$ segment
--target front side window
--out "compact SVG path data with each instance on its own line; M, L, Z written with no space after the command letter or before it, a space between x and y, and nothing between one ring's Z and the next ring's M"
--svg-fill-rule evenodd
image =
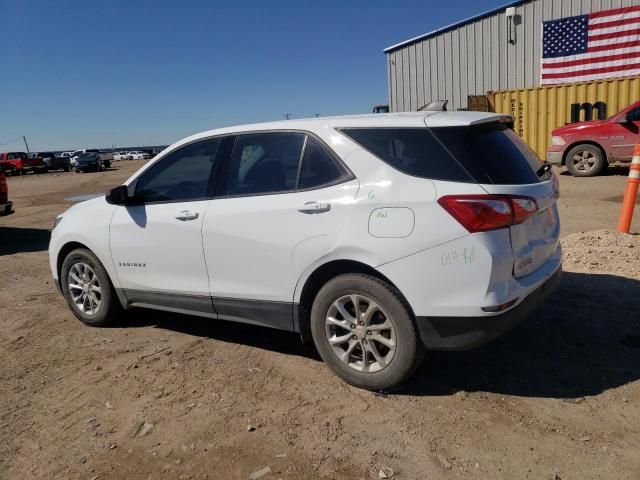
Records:
M208 194L209 180L221 142L219 138L201 141L182 147L166 156L155 164L141 176L137 182L135 196L136 200L143 202L172 201L185 201L206 198Z
M309 137L306 145L301 168L298 189L309 189L338 182L343 177L347 174L345 171L324 148L320 145L318 141Z
M277 193L295 190L297 180L299 163L305 136L301 133L281 132L277 133L260 133L239 135L236 139L229 165L226 195L239 195Z

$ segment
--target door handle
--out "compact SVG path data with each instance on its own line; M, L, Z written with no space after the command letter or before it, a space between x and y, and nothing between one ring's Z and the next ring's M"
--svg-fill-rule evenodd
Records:
M299 212L307 214L315 214L322 213L330 211L331 207L331 203L325 203L314 201L309 201L304 204L302 208L298 209Z
M196 220L199 216L199 212L194 212L187 210L182 210L175 218L182 221Z

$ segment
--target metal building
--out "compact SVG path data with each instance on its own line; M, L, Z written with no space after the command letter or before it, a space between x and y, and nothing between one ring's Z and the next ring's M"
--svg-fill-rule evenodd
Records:
M542 35L542 22L592 12L637 5L640 0L521 0L389 47L384 50L387 56L389 103L391 111L414 111L432 101L447 99L451 110L469 108L469 97L484 96L490 91L524 89L540 86L540 71Z

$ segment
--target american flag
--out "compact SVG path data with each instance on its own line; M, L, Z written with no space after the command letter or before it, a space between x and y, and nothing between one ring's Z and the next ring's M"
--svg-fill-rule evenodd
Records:
M542 85L585 81L614 77L630 76L640 74L640 6L632 6L543 22L543 52L541 64L541 81Z

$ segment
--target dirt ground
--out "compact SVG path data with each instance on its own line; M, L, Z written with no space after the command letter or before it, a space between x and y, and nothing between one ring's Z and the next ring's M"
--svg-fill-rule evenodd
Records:
M617 168L604 177L580 180L562 174L560 202L566 258L564 279L555 294L523 324L502 338L471 352L430 354L406 388L392 394L376 394L349 387L329 372L311 346L301 345L296 335L257 327L147 311L133 311L117 327L104 329L85 327L73 317L51 281L46 252L52 219L69 206L67 196L104 191L130 175L142 162L121 162L110 171L92 174L55 173L8 179L16 213L0 220L0 479L248 479L376 479L390 477L401 479L469 478L496 479L639 479L640 471L640 236L622 236L606 229L615 228L627 170ZM640 232L640 210L633 229Z

